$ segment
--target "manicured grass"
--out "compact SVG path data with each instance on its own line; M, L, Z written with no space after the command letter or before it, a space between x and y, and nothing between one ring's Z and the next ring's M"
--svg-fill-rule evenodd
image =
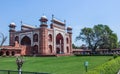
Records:
M84 74L85 72L84 62L87 61L89 62L88 70L90 70L108 61L108 59L112 58L112 56L69 56L65 57L24 57L25 62L24 63L22 69L23 71L38 72L45 72L53 74ZM0 70L17 70L16 59L15 57L0 57Z

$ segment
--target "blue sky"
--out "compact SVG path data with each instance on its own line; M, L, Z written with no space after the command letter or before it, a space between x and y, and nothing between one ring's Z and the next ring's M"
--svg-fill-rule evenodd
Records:
M8 26L11 22L15 22L17 26L16 30L20 30L20 25L21 27L20 21L22 20L24 24L27 24L35 26L35 25L39 26L40 22L38 21L39 19L43 14L47 16L50 21L51 19L52 14L56 15L54 16L62 20L66 20L67 26L72 26L73 28L73 43L75 43L77 45L81 45L82 43L81 41L77 42L75 42L75 38L78 34L79 35L80 30L85 27L93 27L94 25L101 24L107 25L117 34L120 41L120 31L119 33L120 25L120 0L0 0L0 23L1 29L0 27L0 32L4 33L8 38L5 44L7 44L9 43L9 34L8 30L9 30Z

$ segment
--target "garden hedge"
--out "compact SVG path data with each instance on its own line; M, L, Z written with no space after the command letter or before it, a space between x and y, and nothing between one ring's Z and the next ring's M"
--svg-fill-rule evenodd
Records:
M118 70L119 72L120 66L120 57L119 57L115 59L114 59L103 64L102 65L95 68L94 69L87 72L85 73L88 74L117 74Z

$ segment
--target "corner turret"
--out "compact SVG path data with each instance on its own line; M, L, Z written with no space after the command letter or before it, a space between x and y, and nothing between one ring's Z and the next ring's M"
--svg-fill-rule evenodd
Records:
M11 24L10 22L9 29L10 27L9 32L9 45L13 46L14 44L14 34L16 30L15 29L16 26L15 23L12 22Z
M9 32L15 32L15 28L16 26L14 22L12 22L11 24L10 22L9 29L10 27Z
M47 22L48 20L46 16L42 16L39 20L41 23L40 27L48 27Z

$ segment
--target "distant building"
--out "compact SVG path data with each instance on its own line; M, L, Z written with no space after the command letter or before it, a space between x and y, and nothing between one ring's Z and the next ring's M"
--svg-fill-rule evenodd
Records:
M41 24L40 23L39 27L35 27L24 24L21 25L21 29L20 31L16 31L16 25L15 23L11 23L9 26L10 30L9 31L9 46L4 46L3 45L2 50L0 50L0 55L71 55L72 53L72 29L71 27L67 27L66 29L66 23L58 20L53 17L51 21L50 28L48 28L47 20L48 22L48 20L46 16L42 16L39 20Z

